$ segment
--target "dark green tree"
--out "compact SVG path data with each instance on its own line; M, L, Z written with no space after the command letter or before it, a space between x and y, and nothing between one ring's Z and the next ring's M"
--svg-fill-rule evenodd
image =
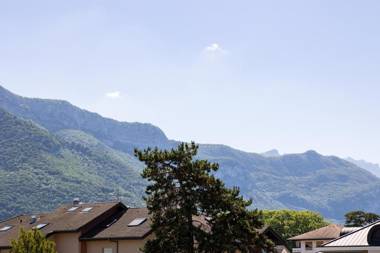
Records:
M20 229L20 234L17 240L13 240L11 243L11 253L57 253L56 249L55 248L55 243L47 239L46 238L40 231L36 229L31 229L33 230L25 231L24 229Z
M199 147L193 143L189 144L183 143L175 149L170 150L148 149L141 151L135 150L136 156L145 163L146 167L141 175L150 182L146 190L146 200L152 221L152 228L155 233L155 238L147 242L143 251L147 253L172 252L176 253L215 252L234 252L237 248L244 252L248 252L256 247L271 248L271 243L256 231L263 225L260 219L261 215L257 210L250 211L246 208L252 203L240 197L238 189L228 189L221 180L214 177L213 173L217 171L219 165L205 160L194 160Z
M368 224L372 223L379 220L380 218L380 216L377 214L368 212L368 213L363 211L357 210L359 211L352 211L345 214L345 226L352 227L357 227L364 226Z

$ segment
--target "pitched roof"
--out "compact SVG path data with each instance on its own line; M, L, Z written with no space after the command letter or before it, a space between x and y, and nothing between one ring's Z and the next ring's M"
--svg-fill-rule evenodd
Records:
M74 205L64 205L50 213L45 213L37 215L37 220L31 225L31 217L27 215L22 215L6 220L0 222L0 229L6 226L10 226L12 227L8 230L0 232L0 248L6 248L10 247L11 240L17 238L21 228L27 229L31 229L40 224L48 224L40 229L46 236L58 232L73 232L78 231L85 226L107 212L111 209L119 206L121 207L125 206L118 202L109 202L107 203L101 203L79 204L77 209L73 211L67 211ZM82 211L86 208L92 208L86 212Z
M90 240L113 239L140 239L145 237L152 232L151 225L151 220L149 217L149 213L147 208L130 208L119 217L115 217L115 220L110 220L108 224L104 223L97 233L94 234L90 232L89 234L83 236L80 240ZM193 225L198 226L206 231L210 231L211 229L206 218L202 216L193 216ZM140 218L147 219L142 224L135 226L128 226L134 219L138 219Z
M134 239L143 238L151 233L151 223L148 214L148 210L145 208L130 208L119 217L112 221L108 224L103 224L103 227L101 231L94 235L85 235L80 239L85 240L89 240L112 239ZM133 220L138 218L146 218L148 219L141 224L136 226L128 226Z
M350 233L344 235L336 239L331 241L324 245L322 246L325 247L346 247L351 246L349 247L365 246L369 246L367 239L368 233L373 226L380 224L380 221L378 221L358 229L357 230Z
M331 224L329 225L300 235L287 239L292 241L305 240L315 240L319 239L324 240L329 240L337 238L340 236L343 226L335 224Z

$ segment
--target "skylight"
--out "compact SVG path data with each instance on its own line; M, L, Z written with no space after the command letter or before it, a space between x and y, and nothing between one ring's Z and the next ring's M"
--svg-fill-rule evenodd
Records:
M138 226L145 222L147 219L148 218L137 218L133 220L133 221L128 224L129 227Z
M72 212L78 209L80 207L72 207L67 210L68 212Z
M4 226L0 228L0 232L3 232L8 230L12 228L12 226Z
M82 208L81 212L88 212L94 208L92 207L87 207L83 209Z
M33 228L37 229L41 229L48 225L49 224L43 223L37 225Z

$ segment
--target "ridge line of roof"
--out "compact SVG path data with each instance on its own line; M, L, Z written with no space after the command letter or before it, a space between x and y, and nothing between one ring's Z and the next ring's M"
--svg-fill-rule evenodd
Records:
M0 223L3 223L16 218L24 216L29 216L26 214L21 214L13 216L12 216L3 220L0 220Z
M105 204L121 203L123 202L119 201L115 200L116 201L107 201L91 202L81 202L78 204L74 204L77 205L88 205ZM63 206L70 205L74 205L73 203L69 202L65 203L63 203L59 206L58 207L58 208Z

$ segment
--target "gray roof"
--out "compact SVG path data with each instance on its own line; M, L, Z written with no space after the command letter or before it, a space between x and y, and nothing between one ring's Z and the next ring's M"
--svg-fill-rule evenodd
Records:
M378 224L380 224L380 220L376 222L368 225L357 230L342 236L324 245L324 247L352 247L365 246L369 246L367 240L368 233L372 227Z

